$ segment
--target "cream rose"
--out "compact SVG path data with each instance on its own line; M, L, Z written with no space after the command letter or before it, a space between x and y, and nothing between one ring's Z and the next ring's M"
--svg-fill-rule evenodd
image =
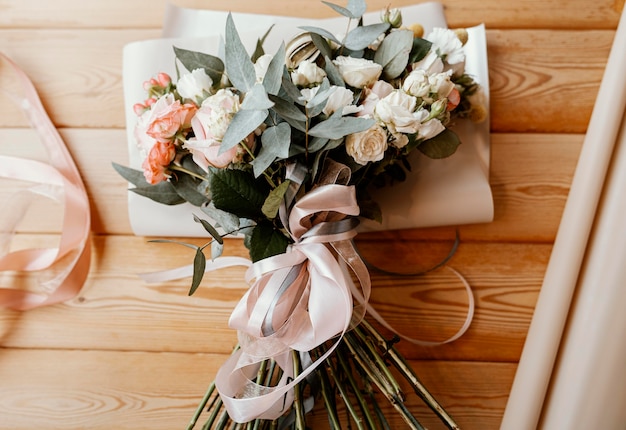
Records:
M182 76L177 83L177 90L181 97L192 100L199 103L208 95L211 94L211 89L213 82L211 78L206 73L203 68L193 69L193 71Z
M401 133L407 133L411 134L416 133L420 125L420 120L413 114L416 107L417 102L416 98L405 93L401 90L395 90L379 101L374 108L374 116L379 122L383 123L392 134Z
M336 86L331 86L332 92L329 97L323 110L323 113L329 116L341 109L343 115L348 115L359 111L363 108L353 104L354 98L354 94L351 90L344 87Z
M430 92L430 87L431 87L428 74L423 69L418 69L411 72L405 79L403 83L402 89L407 93L413 96L421 98L427 97Z
M370 60L343 56L338 56L333 62L344 80L349 85L356 88L363 88L371 85L377 81L382 72L382 66Z
M296 85L304 87L321 83L326 76L326 72L314 63L310 61L304 59L298 66L296 70L291 73L292 82Z
M385 130L377 124L369 129L362 132L352 134L347 136L345 144L347 153L359 164L364 165L368 163L382 160L387 147L387 135Z

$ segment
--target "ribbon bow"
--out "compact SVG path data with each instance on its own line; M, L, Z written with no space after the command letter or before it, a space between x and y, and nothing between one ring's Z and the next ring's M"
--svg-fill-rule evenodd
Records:
M370 283L368 272L350 241L356 234L358 208L354 186L327 184L318 187L298 200L290 211L287 225L294 241L286 253L267 258L256 263L247 270L246 279L253 284L234 309L229 322L230 326L238 330L241 349L228 359L216 375L216 385L231 418L238 422L246 422L256 418L276 419L288 409L293 401L291 389L315 369L335 348L355 317L359 322L365 312L362 305L356 313L351 295L355 287L347 267L357 275L364 296L369 297ZM296 377L291 356L292 351L307 352L336 336L336 342L326 353ZM253 381L261 361L272 358L283 370L282 378L275 387L262 386Z

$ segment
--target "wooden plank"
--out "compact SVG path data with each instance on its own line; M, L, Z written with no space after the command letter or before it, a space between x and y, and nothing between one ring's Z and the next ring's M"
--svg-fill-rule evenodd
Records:
M462 226L459 231L464 240L527 241L549 242L554 239L573 173L583 136L559 134L520 134L492 134L492 140L490 180L495 203L495 218L492 223ZM92 230L99 234L132 234L127 215L127 184L111 167L112 160L121 164L128 164L126 136L124 130L96 129L62 129L61 133L64 137L82 172L91 199L93 219ZM46 160L35 133L29 129L0 129L0 141L14 143L2 146L2 154ZM20 224L19 230L23 232L57 232L61 224L62 208L45 200L39 200ZM403 236L418 239L451 237L450 228L422 229L402 232ZM15 189L14 184L0 183L0 198L5 201Z
M159 284L144 284L137 274L192 264L193 251L177 245L148 243L142 238L123 236L97 236L94 241L94 260L88 280L79 296L66 303L24 313L6 312L0 314L0 334L3 346L25 348L55 348L203 352L229 352L236 342L235 333L226 326L230 312L245 291L244 268L234 268L210 273L193 297L187 297L190 278ZM414 358L461 359L493 361L514 361L518 359L551 248L544 244L516 244L462 243L449 264L466 277L472 288L477 305L475 318L467 335L453 344L432 348L402 345L406 355ZM373 287L371 302L392 325L405 334L427 340L443 340L450 336L462 325L467 310L468 298L460 280L446 269L421 277L398 277L371 271ZM358 241L359 249L373 264L386 269L397 270L390 261L415 270L440 260L449 250L452 243L432 244L404 241ZM20 246L48 246L53 237L18 235L15 243ZM230 239L225 252L246 257L247 252L239 239ZM23 285L30 285L28 276L4 274L4 285L18 281Z
M482 22L493 28L615 28L625 0L603 0L592 2L585 0L573 0L566 2L551 0L533 2L531 6L518 2L503 2L496 0L443 0L449 25L453 27L471 25ZM159 27L163 21L164 7L149 0L137 0L130 2L115 0L104 2L97 0L58 0L53 3L34 0L4 0L0 6L0 27L25 28L142 28ZM208 5L205 0L175 0L171 2L189 8L211 8L215 10L240 11L251 13L309 17L330 17L333 13L319 2L307 0L275 0L271 2L250 2L246 0L232 0L226 3L214 2ZM368 11L380 10L389 4L386 0L369 0ZM414 4L416 0L395 0L390 6L397 7Z
M610 30L598 30L585 32L546 30L489 30L488 35L488 47L491 87L492 132L531 132L584 133L588 122L614 33ZM0 49L13 58L33 79L55 124L60 127L82 128L123 128L125 125L121 76L122 47L129 42L156 37L159 33L155 30L0 30ZM0 127L27 126L24 117L0 94ZM9 71L0 67L0 79L8 79Z
M2 385L0 392L0 427L16 430L56 428L67 430L84 429L153 430L183 428L189 420L213 375L226 356L213 354L85 351L23 350L1 349L0 354L0 378ZM464 430L480 429L485 430L498 428L516 365L505 363L444 362L438 361L413 361L412 364L425 384ZM429 429L445 429L411 392L408 396L408 405ZM310 425L316 429L327 429L327 420L320 404L312 415ZM393 411L385 407L393 428L404 428L404 424Z

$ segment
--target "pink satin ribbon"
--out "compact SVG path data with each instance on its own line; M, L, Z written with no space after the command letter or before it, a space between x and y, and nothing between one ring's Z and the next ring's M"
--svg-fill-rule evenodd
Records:
M89 271L91 250L90 237L90 211L88 197L79 172L65 144L54 125L48 116L32 83L26 74L9 58L0 53L0 57L12 66L20 82L24 95L24 99L15 98L33 126L37 131L50 159L50 164L16 157L0 156L0 177L44 184L38 188L50 187L62 189L65 208L62 230L59 246L55 248L35 249L26 249L8 253L0 258L0 271L41 271L49 268L63 258L73 254L71 262L60 273L50 280L40 283L41 291L37 292L26 291L17 287L0 287L0 307L21 311L58 303L71 299L81 290ZM4 210L16 209L9 207ZM54 193L46 193L50 196Z
M236 306L229 321L230 327L238 330L241 349L226 361L216 375L216 386L231 418L237 422L246 422L256 418L277 419L291 406L294 387L316 369L334 350L351 324L355 313L352 298L353 283L344 267L348 265L354 270L361 284L362 296L369 298L371 286L367 269L352 246L351 239L356 235L355 224L345 217L356 217L359 213L354 187L336 184L321 186L303 196L290 211L288 225L294 241L286 253L259 261L247 270L246 280L252 285ZM295 375L291 355L293 351L308 352L333 337L335 342L322 357L311 364L299 374ZM275 387L266 387L256 384L253 380L261 362L267 359L274 359L284 372L281 380ZM332 220L309 226L308 220L313 215L328 212L340 215ZM336 251L336 256L330 251L329 245Z

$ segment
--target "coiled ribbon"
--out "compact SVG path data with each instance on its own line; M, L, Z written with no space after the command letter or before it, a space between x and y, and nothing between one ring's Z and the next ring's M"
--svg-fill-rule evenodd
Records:
M0 155L0 177L31 182L35 184L28 192L54 199L62 199L65 206L62 230L58 248L26 249L7 253L0 258L0 271L40 271L50 268L63 258L71 256L71 262L61 271L51 279L40 283L41 291L35 292L13 287L0 287L0 307L21 311L58 303L71 299L80 291L88 275L91 251L90 240L90 211L88 197L80 174L63 140L45 111L37 92L29 78L12 60L0 52L0 58L5 60L14 69L24 94L24 98L9 94L25 113L33 127L39 133L41 141L49 156L50 164L22 158ZM12 202L4 209L15 212L9 219L8 226L2 227L0 233L4 237L12 237L16 226L29 202L23 191L16 194Z

